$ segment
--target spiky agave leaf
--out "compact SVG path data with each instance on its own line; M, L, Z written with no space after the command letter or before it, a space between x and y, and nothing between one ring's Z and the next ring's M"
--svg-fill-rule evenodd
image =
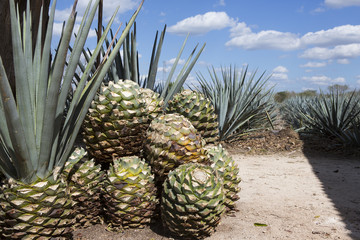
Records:
M174 170L170 172L163 186L161 209L162 222L170 231L174 235L183 239L201 239L210 235L218 224L225 209L224 201L225 199L222 182L212 167L194 163L189 163L180 166Z
M298 96L287 99L281 104L280 111L281 115L285 118L283 119L294 128L295 131L309 130L310 125L309 127L307 120L306 122L307 117L305 117L310 115L310 108L309 106L314 104L315 98L313 97L307 97Z
M89 4L83 19L70 56L69 64L64 73L65 61L72 32L75 22L76 14L75 10L76 2L64 29L54 61L50 63L52 27L53 25L56 1L52 5L44 46L41 46L41 31L38 31L37 43L34 53L30 50L31 39L30 11L28 7L24 29L19 24L18 17L15 12L14 2L10 1L13 47L14 45L14 63L17 95L15 100L10 88L5 70L0 58L0 87L1 91L0 112L1 130L0 159L1 170L9 177L29 183L38 178L45 178L56 168L63 168L65 162L71 154L74 141L90 104L102 80L116 54L111 54L103 61L98 70L87 83L89 71L83 75L72 101L64 124L62 124L62 117L67 96L76 67L98 5L99 0L97 0L91 10ZM114 13L86 69L93 68L94 61L115 17ZM114 49L119 49L140 9L140 5L122 34Z
M313 103L314 104L309 104L310 114L308 115L304 115L313 132L316 132L328 136L338 137L351 128L352 124L360 115L360 108L357 103L358 99L354 96L355 92L354 92L349 95L345 94L336 91L331 93L328 95L323 93L318 96Z
M54 60L50 62L51 50L51 41L55 11L56 0L53 2L47 27L44 45L41 44L41 31L38 32L34 53L32 51L30 13L30 6L28 1L23 26L20 26L19 15L15 12L15 2L10 0L10 9L16 88L16 98L12 93L1 58L0 59L0 169L8 179L2 187L0 210L2 234L6 239L27 237L32 238L39 238L66 235L69 221L73 218L69 214L71 202L66 191L66 186L59 177L62 170L73 149L73 145L88 108L102 80L115 56L111 54L103 61L98 70L86 85L89 74L84 74L74 95L64 124L62 124L64 107L76 66L96 12L100 0L96 0L93 8L90 1L83 18L74 45L74 49L70 56L69 67L65 68L65 61L72 32L74 27L76 14L75 9L76 1L63 32ZM119 49L121 44L135 19L141 7L142 2L123 33L114 49ZM94 56L98 54L101 45L115 17L114 13L96 49ZM95 57L89 61L87 68L92 68Z
M147 88L159 93L164 100L164 109L166 106L168 101L172 99L173 95L180 92L188 76L193 68L204 48L205 43L195 56L197 45L193 50L185 63L183 67L173 80L174 75L188 38L187 36L171 68L171 70L165 82L160 83L156 82L157 78L158 65L164 40L166 29L166 24L158 39L158 32L156 32L152 53L150 60L148 73L146 77L140 79L140 74L138 54L136 47L137 44L136 39L137 34L136 30L136 26L134 23L134 28L132 32L128 34L122 46L123 50L123 53L117 52L116 55L115 60L109 70L104 81L105 85L110 81L118 82L121 79L129 79L137 83L143 88ZM83 52L86 62L92 54L91 52L83 50ZM84 72L85 70L82 63L79 62L80 71ZM106 47L110 46L109 40L106 40ZM94 68L91 72L95 72ZM76 83L79 80L75 80Z
M218 76L214 67L211 72L209 68L210 81L207 81L205 77L199 73L198 78L200 85L200 90L204 93L206 97L210 99L215 108L215 111L218 116L219 124L219 141L228 140L237 136L247 131L251 131L253 127L266 126L269 121L266 112L273 111L273 107L270 106L272 95L271 89L266 89L266 85L268 78L264 78L264 73L262 74L256 79L256 71L249 76L247 67L245 68L239 73L238 69L232 67L221 70L222 76ZM260 118L263 120L259 122Z
M354 121L353 120L352 125L348 130L343 132L342 134L338 135L342 142L346 145L352 147L360 147L360 122L358 121Z

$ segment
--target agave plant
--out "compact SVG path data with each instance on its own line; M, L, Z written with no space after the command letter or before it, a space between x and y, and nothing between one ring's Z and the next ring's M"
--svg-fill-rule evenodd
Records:
M66 185L59 176L67 160L72 152L75 139L90 104L102 80L115 57L115 53L108 55L90 79L88 77L97 55L115 17L113 15L101 38L73 96L65 121L63 123L63 113L66 100L73 76L99 3L97 0L92 8L90 1L83 17L69 60L68 68L64 68L76 16L76 0L62 35L54 60L51 62L51 43L56 2L53 2L47 27L44 45L41 44L41 30L37 34L34 53L32 49L32 26L28 1L23 25L21 27L14 1L10 0L10 9L16 88L16 97L12 92L0 57L0 169L7 179L1 187L0 196L0 219L1 239L36 238L46 238L67 235L72 222L71 209L71 202L66 190ZM142 2L124 30L113 51L118 51L142 6ZM40 16L40 25L43 20Z
M219 141L229 140L251 130L265 126L272 121L271 116L274 109L272 102L272 93L271 89L266 89L266 85L268 78L264 78L264 72L255 80L256 71L249 75L247 66L239 73L238 69L230 67L231 68L221 68L222 81L216 72L215 68L209 69L210 81L207 81L205 77L200 73L198 75L198 80L200 84L199 90L204 93L206 97L210 99L215 108L215 111L218 116L219 126Z
M175 72L179 61L188 40L188 35L185 39L172 66L166 81L160 83L156 81L157 70L166 31L166 24L161 33L158 42L158 31L156 33L149 65L148 73L146 77L140 79L140 74L138 54L136 47L137 42L136 39L137 34L136 29L136 24L134 24L133 31L127 35L125 40L122 45L122 55L119 50L103 82L105 83L111 81L117 82L122 79L128 79L134 81L143 88L147 88L159 93L161 98L163 98L165 103L163 107L165 109L169 100L171 100L174 94L178 93L182 89L183 85L203 50L205 46L205 43L196 54L197 45L193 50L179 73L174 77ZM83 50L84 59L87 62L93 54L90 50ZM79 67L82 72L86 69L81 62L79 62ZM110 39L105 39L106 47L110 47ZM75 85L80 78L75 74ZM111 37L113 37L111 29ZM111 49L112 53L115 49ZM91 70L94 72L95 68ZM101 51L105 54L104 50Z
M310 97L296 96L297 97L290 98L286 100L282 103L280 108L280 112L286 122L296 131L304 131L309 130L310 126L309 127L307 120L306 122L307 117L305 116L310 116L310 106L314 104L315 99L314 97Z
M358 104L358 100L355 96L353 91L350 95L340 93L339 91L333 91L328 94L321 93L311 104L308 103L309 110L309 114L303 115L307 122L313 132L322 134L328 136L333 136L337 137L343 135L344 132L346 132L352 128L354 122L359 118L360 114L360 109Z
M353 121L355 122L352 123L352 127L348 130L339 135L340 140L346 145L351 146L360 147L360 122Z

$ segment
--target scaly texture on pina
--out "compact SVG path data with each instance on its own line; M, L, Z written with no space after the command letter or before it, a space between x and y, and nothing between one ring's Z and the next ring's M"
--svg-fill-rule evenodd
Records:
M180 165L191 162L206 163L208 162L208 158L206 154L206 150L204 148L205 142L189 120L183 116L178 114L166 114L154 119L151 123L148 130L144 148L145 157L152 167L153 172L163 181L170 170L174 169Z
M71 228L75 222L72 207L72 202L68 193L66 184L60 177L56 180L51 176L46 179L39 178L31 184L27 184L11 179L4 182L0 189L0 227L2 230L2 235L0 235L0 239L39 239L37 238L49 239L53 237L60 237L71 236Z
M104 177L104 173L101 169L101 166L95 164L94 159L88 159L87 152L82 148L77 148L66 163L63 173L64 177L68 183L70 196L74 203L73 209L75 213L76 227L87 227L97 223L102 223L102 205L100 196Z
M158 203L157 194L157 190L155 186L154 177L150 167L144 160L134 156L115 159L113 164L111 164L104 182L103 195L104 201L104 209L106 221L112 229L133 228L142 228L150 223L151 220L155 213L155 209Z
M225 209L224 201L225 197L222 181L212 167L199 164L190 163L182 165L170 172L163 185L162 199L161 204L161 215L164 226L174 235L183 239L201 239L210 235L214 232L215 228L219 223L222 215Z
M224 187L225 197L226 195L225 204L229 211L230 210L234 210L236 207L236 202L239 198L239 194L241 189L239 186L241 179L239 175L239 168L229 153L220 145L214 146L207 148L209 157L211 164L212 168L216 170L223 181Z
M149 125L147 112L145 106L145 102L141 94L138 84L130 80L119 80L117 83L113 82L109 82L108 86L102 86L100 92L93 101L87 114L83 124L84 134L84 141L89 152L98 162L112 162L112 158L139 154L142 148L145 132Z
M154 119L163 114L163 111L164 101L162 97L160 97L160 94L150 89L146 88L141 88L140 90L142 94L142 96L145 101L145 108L146 108L150 123L153 119Z
M167 113L178 113L188 118L193 125L198 131L207 143L213 143L217 141L219 136L218 121L218 117L212 104L210 100L205 97L202 93L195 91L188 90L184 90L183 92L177 93L169 103L167 109Z

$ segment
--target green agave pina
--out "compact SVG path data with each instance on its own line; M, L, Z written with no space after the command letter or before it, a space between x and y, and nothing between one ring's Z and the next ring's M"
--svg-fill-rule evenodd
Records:
M224 201L225 197L222 180L218 176L216 171L211 167L196 163L189 163L180 166L169 173L168 177L164 183L163 188L161 206L161 216L164 226L174 235L183 239L201 239L208 236L214 232L215 228L219 223L222 215L225 209Z

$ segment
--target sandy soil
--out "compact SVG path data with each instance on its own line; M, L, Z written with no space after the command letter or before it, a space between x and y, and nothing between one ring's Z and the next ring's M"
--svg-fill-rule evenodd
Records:
M214 233L208 240L279 239L360 239L360 160L336 157L308 156L298 152L272 155L254 156L239 154L232 155L240 167L240 175L242 179L240 197L237 206L239 211L224 217ZM104 226L98 225L87 229L74 232L74 239L101 239L152 240L169 239L158 224L150 228L139 230L129 230L122 233L109 233ZM255 226L254 223L266 224L268 226Z

